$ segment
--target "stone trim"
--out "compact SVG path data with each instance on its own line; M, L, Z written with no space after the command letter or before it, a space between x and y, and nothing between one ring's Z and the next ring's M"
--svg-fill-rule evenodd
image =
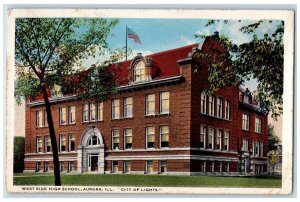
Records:
M138 83L134 83L117 87L117 90L121 91L130 90L134 90L138 88L146 87L162 84L168 83L177 82L182 80L182 76L180 75L176 76L174 76L160 79L154 80ZM77 96L75 95L69 95L71 96L67 96L50 98L49 101L51 104L61 102L73 100L77 99ZM40 100L38 101L29 102L28 107L33 107L37 106L44 105L44 101L42 100Z
M130 152L149 152L156 151L154 152L165 151L191 151L189 150L198 151L203 151L219 153L237 154L239 153L237 152L231 151L219 150L215 150L199 148L182 147L178 148L180 147L176 148L167 148L149 149L140 149L122 150L107 150L107 152L115 153Z
M109 156L105 157L105 160L166 160L170 159L175 160L202 160L221 161L227 161L229 162L234 161L238 162L239 161L238 157L222 157L214 156L186 155L142 155L136 156Z

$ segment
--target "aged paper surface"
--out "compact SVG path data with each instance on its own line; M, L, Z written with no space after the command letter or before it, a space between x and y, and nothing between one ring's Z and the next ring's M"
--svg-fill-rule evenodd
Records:
M293 96L294 52L293 48L294 44L294 14L292 11L280 10L187 10L178 10L168 9L164 10L138 9L133 10L129 9L55 9L12 9L7 12L8 17L7 60L7 138L6 164L7 166L6 181L6 187L8 192L45 193L138 193L149 193L153 194L168 193L178 194L182 193L191 194L289 194L292 190L292 171L293 165L292 161L293 153ZM17 186L13 185L13 155L14 119L15 110L14 101L14 82L15 78L14 59L14 46L15 40L14 36L15 24L15 19L24 17L30 18L33 17L96 17L119 18L180 18L201 19L258 20L262 19L273 20L283 20L285 28L284 33L284 81L283 108L282 139L283 150L282 171L282 188L216 188L212 187L208 188L200 187L114 187L80 186L64 186L60 187L48 186Z

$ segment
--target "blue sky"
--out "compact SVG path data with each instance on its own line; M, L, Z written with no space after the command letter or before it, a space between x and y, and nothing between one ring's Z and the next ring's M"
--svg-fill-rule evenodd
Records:
M126 25L138 34L142 43L142 44L135 43L132 39L128 39L128 48L142 52L158 52L183 46L194 43L198 43L202 40L194 37L195 34L211 34L216 31L232 38L234 42L239 44L251 40L252 36L241 33L238 29L242 26L253 23L254 21L245 20L240 22L236 20L229 21L225 24L221 22L211 26L204 27L208 20L206 19L129 19L121 18L117 26L111 31L109 39L109 47L113 49L118 48L125 47L125 30ZM269 23L264 23L260 28L258 32L259 36L262 37L264 33L271 33L276 27Z

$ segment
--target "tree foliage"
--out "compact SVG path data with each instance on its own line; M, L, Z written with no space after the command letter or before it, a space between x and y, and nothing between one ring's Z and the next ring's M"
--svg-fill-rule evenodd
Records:
M275 120L282 112L283 76L284 44L283 46L284 22L282 21L277 22L263 20L260 20L246 26L241 26L240 31L245 34L252 36L252 41L241 44L237 44L228 36L220 35L222 36L210 35L211 36L195 34L195 37L200 38L213 38L224 48L224 52L219 53L220 58L217 59L211 56L212 53L216 53L220 50L212 49L210 53L199 52L199 57L206 58L211 57L211 64L210 68L214 69L215 73L210 75L209 79L211 86L208 92L212 92L227 85L233 85L237 86L242 85L244 81L248 80L252 77L258 81L258 99L266 104L267 110L272 112L272 116ZM265 33L263 37L259 38L258 29L266 23L270 23L272 26L276 26L275 32L270 35ZM218 20L209 20L206 26L210 26L216 23L223 23ZM228 21L224 21L224 23L228 23Z
M18 102L23 98L33 100L39 96L44 100L46 111L52 148L54 167L55 185L61 186L60 175L58 150L49 98L58 94L67 93L66 88L70 84L74 84L68 93L77 93L78 99L89 98L94 98L98 100L103 100L116 91L115 83L111 75L107 69L109 63L114 62L117 58L117 54L112 54L112 57L87 69L81 68L84 60L94 56L99 55L107 54L107 38L111 28L115 26L118 21L114 20L91 18L17 18L15 24L15 52L17 81L15 85L15 95Z
M268 148L270 151L273 150L277 150L278 148L278 144L280 141L278 137L278 135L277 137L274 130L274 126L269 124L268 125Z
M278 150L270 150L272 151L268 152L268 162L270 165L272 170L272 174L274 174L275 168L275 166L278 162L279 164L280 159L280 155Z
M25 146L25 138L23 137L16 137L18 136L14 137L14 154L13 165L13 169L14 173L21 172L23 172L24 168Z
M117 20L74 18L18 18L16 21L16 39L15 52L17 71L16 89L15 94L18 101L22 98L29 98L33 99L41 93L44 84L52 90L55 85L64 86L66 83L66 78L71 77L84 71L82 64L83 60L90 57L94 57L98 54L107 54L107 39L110 29L117 24ZM112 57L96 65L101 66L101 70L104 70L108 63L116 61L116 57ZM106 82L106 87L113 88L114 84ZM95 85L101 86L102 82L95 84L98 80L94 80ZM81 82L90 82L87 78ZM83 94L86 89L81 89ZM52 91L51 93L61 93ZM104 97L108 94L104 94Z

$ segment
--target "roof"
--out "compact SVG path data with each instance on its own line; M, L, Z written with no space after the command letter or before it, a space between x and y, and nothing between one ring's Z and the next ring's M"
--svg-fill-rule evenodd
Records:
M153 75L152 80L155 80L169 77L178 76L180 75L180 67L177 61L181 59L183 59L189 57L189 53L192 52L192 49L199 46L200 45L196 43L191 45L181 47L174 49L164 51L145 56L143 57L147 57L151 58L152 62L151 64L152 68L155 68L156 72L154 76ZM129 68L132 61L132 60L122 62L118 63L112 65L111 70L114 75L114 77L118 86L128 84L128 80Z
M201 49L203 43L196 43L189 45L185 46L160 52L148 55L143 57L151 58L151 66L153 74L151 80L155 82L169 78L171 79L180 76L180 67L177 61L183 59L190 57L190 53L192 52L193 48L197 48L197 47ZM129 69L130 65L133 60L128 60L126 61L112 64L109 68L109 70L113 75L117 86L122 87L122 89L129 84L129 78L128 74L130 73ZM80 82L80 78L77 74L72 77L68 77L67 79L73 87L77 82ZM42 94L35 99L38 100L43 100ZM81 76L86 76L87 71L83 71ZM64 95L72 95L75 93L68 93L64 92ZM50 98L51 96L49 91Z

